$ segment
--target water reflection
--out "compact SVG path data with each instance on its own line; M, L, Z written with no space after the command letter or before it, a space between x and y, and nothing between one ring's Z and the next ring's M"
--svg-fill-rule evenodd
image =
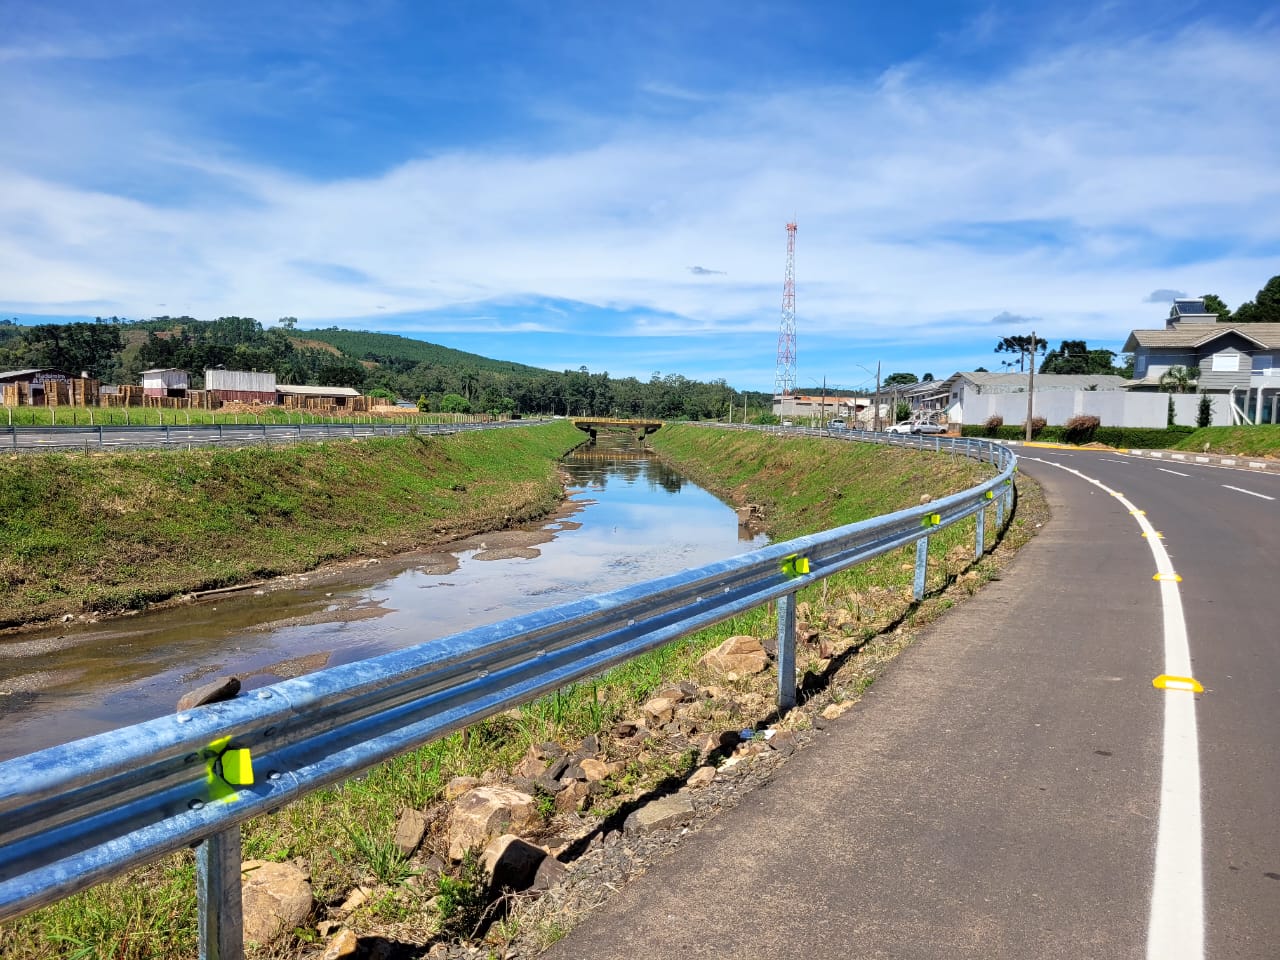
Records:
M96 625L73 624L0 642L0 759L170 712L181 694L213 675L235 674L251 689L321 668L370 657L480 625L716 560L764 543L763 537L741 533L734 511L675 472L634 449L590 446L565 461L570 497L564 510L548 522L524 529L474 537L441 550L352 565L324 573L290 578L260 590L228 594L194 604Z

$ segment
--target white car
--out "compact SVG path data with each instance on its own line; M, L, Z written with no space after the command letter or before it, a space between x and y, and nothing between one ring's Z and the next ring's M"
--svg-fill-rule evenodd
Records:
M900 434L940 434L945 432L945 427L934 422L919 420L909 420L887 427L886 432Z

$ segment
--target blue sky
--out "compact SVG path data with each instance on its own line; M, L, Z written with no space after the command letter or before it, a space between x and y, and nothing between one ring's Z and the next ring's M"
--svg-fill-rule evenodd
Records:
M1235 307L1280 271L1280 15L1274 3L1110 2L1092 4L672 2L275 3L15 2L0 6L0 315L22 318L231 314L395 332L505 360L647 378L655 371L770 391L774 385L788 219L796 218L797 385L861 386L875 367L941 376L980 365L998 370L997 338L1027 332L1117 349L1132 328L1161 325L1171 295L1215 292Z

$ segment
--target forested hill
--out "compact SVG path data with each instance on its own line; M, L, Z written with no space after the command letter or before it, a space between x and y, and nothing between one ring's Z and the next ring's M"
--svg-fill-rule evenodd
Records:
M292 331L291 338L297 345L311 340L329 344L345 355L361 361L412 361L444 366L464 367L527 376L545 374L547 370L514 362L494 359L395 334L347 330L335 327L321 329Z
M675 374L655 375L646 381L589 372L586 367L558 372L476 355L401 336L337 329L299 330L291 317L268 329L250 317L223 317L207 321L186 317L162 317L130 322L113 317L89 323L23 325L0 319L0 370L45 367L87 372L106 383L138 383L144 369L174 367L190 372L192 388L202 387L204 369L219 368L275 372L279 383L354 387L372 395L415 402L429 409L478 412L709 419L725 418L734 407L741 418L744 399L755 415L769 412L770 395L735 391L720 379L707 384Z

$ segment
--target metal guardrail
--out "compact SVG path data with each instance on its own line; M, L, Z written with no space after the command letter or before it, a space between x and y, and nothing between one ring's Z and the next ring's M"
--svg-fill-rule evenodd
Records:
M19 453L96 451L143 448L162 448L289 443L314 440L400 436L413 432L421 434L448 434L472 430L526 426L547 421L541 419L479 423L416 424L319 422L315 423L179 424L159 426L144 425L0 426L0 452Z
M108 732L0 763L0 921L51 903L181 848L196 844L200 956L206 960L242 958L240 824L328 784L340 782L396 755L772 600L778 603L778 705L784 710L795 705L795 594L800 588L898 547L917 543L915 595L922 598L929 535L976 515L975 558L984 552L985 510L994 508L999 529L1012 511L1016 457L1006 448L970 439L848 434L850 438L964 454L994 463L997 475L967 491L898 512L770 546L750 553L468 631L401 651L291 679L224 702ZM251 761L252 782L245 782L245 760Z

